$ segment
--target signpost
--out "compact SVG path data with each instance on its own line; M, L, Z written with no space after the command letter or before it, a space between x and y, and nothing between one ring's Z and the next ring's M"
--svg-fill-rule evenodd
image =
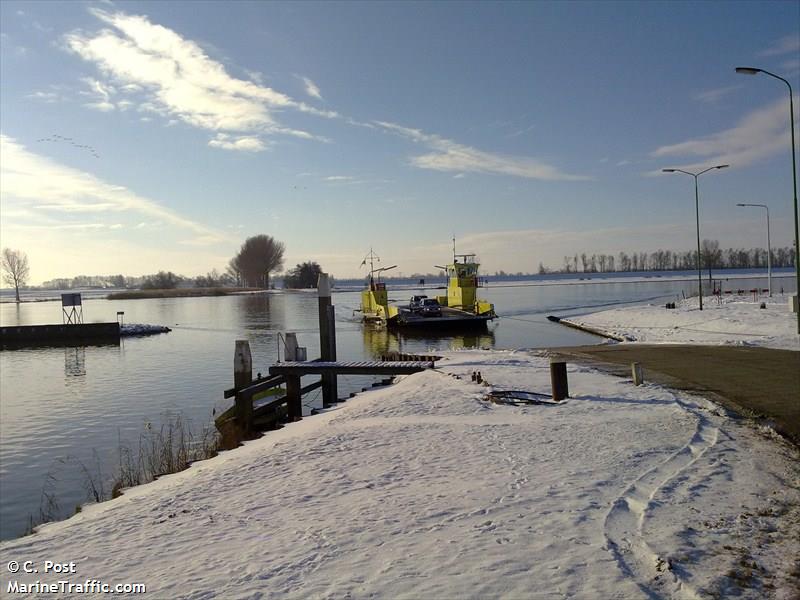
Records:
M63 324L83 324L82 302L81 293L61 293L62 305L62 312Z

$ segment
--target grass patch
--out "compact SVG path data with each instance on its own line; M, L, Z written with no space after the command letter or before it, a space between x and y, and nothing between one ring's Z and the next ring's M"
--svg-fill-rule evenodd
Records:
M46 476L42 489L38 514L30 514L27 528L23 535L33 534L39 525L63 517L56 490L57 479L55 473L63 471L64 466L71 464L76 465L82 477L87 501L100 502L119 497L124 489L150 482L162 476L183 471L196 461L215 457L220 450L239 445L234 432L222 435L212 426L205 427L198 433L194 433L186 420L177 415L155 429L147 422L135 446L126 445L120 438L118 445L118 461L114 475L109 480L103 472L98 454L93 450L93 464L88 465L76 457L70 456L56 460L53 466ZM74 510L75 515L82 511L79 504Z

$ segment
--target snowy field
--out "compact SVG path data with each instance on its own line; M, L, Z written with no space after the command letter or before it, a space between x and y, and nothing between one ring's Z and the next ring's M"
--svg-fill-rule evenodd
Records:
M632 342L725 345L747 345L796 350L800 350L800 339L797 333L797 315L789 311L789 295L776 295L771 298L763 297L755 301L749 296L724 296L719 300L713 296L704 298L703 311L699 311L698 298L692 298L676 303L676 309L666 309L664 303L633 306L607 310L591 314L562 320L571 323L592 328ZM766 309L759 308L762 302L766 303Z
M797 449L742 421L734 420L705 400L652 385L641 386L583 367L569 366L571 399L557 405L514 406L491 404L484 399L491 388L549 392L548 359L524 352L467 351L448 353L438 369L406 377L394 385L370 391L320 415L308 418L177 474L128 491L119 499L87 507L73 518L41 527L36 535L0 544L0 566L14 561L75 561L76 575L36 574L13 576L19 582L98 579L106 583L145 583L148 598L522 598L796 598L800 585L800 466ZM478 369L491 387L471 383L469 373ZM11 576L4 569L0 582L5 594Z

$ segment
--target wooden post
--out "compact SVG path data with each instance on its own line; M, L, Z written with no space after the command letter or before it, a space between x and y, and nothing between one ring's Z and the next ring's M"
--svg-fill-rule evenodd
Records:
M252 357L248 340L236 340L235 344L234 363L234 387L239 388L246 387L252 380Z
M641 364L637 362L633 362L635 363L631 363L632 375L634 385L638 386L644 384L643 374L643 370Z
M288 408L288 416L290 421L302 420L302 407L301 394L300 375L286 375L286 392Z
M552 394L553 400L557 401L561 401L569 396L566 362L554 360L551 360L550 367Z
M242 434L246 438L252 433L253 427L253 416L252 395L239 392L236 393L235 400L235 417Z
M332 305L327 307L327 318L329 329L329 360L334 361L334 363L337 359L335 320L335 307ZM330 406L338 401L338 376L334 373L327 374L327 381L328 397L326 398L324 392L326 387L323 387L323 407Z
M331 291L328 273L320 273L318 281L318 305L321 360L326 361L336 361L334 308L331 303ZM335 374L323 374L321 378L323 382L322 389L323 406L327 407L337 402L337 378Z
M235 344L234 361L234 387L238 390L247 386L252 382L252 357L248 340L236 340ZM249 434L252 429L252 397L237 391L235 399L235 408L236 418L239 426L245 435Z

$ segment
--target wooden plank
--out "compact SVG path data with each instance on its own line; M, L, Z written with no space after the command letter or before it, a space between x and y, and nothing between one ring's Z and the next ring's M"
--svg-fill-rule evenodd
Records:
M272 375L265 378L258 379L253 381L249 384L241 388L231 388L224 391L224 398L230 398L235 396L237 392L254 387L258 388L252 393L257 393L284 383L283 377L279 375Z
M369 364L347 363L321 363L313 364L305 363L290 365L286 363L270 367L270 374L292 375L301 376L305 375L331 373L346 375L370 375L409 374L418 372L434 367L434 362L413 362L391 363L382 362Z

